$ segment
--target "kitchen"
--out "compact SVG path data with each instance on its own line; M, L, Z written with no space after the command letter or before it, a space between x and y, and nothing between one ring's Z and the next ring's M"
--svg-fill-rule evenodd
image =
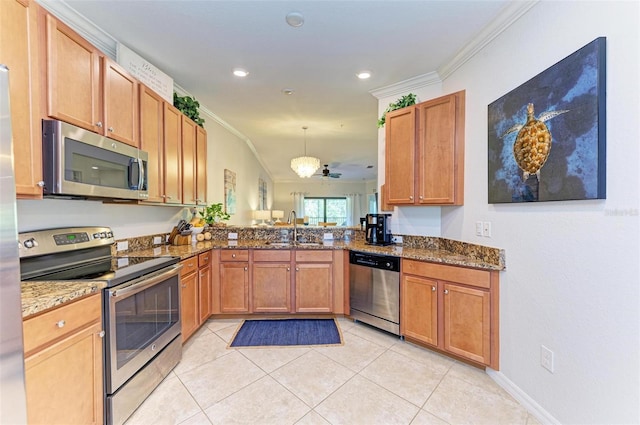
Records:
M551 3L537 3L478 53L472 55L440 81L413 91L423 100L462 89L467 90L465 182L465 207L399 207L394 211L394 233L438 236L503 248L507 253L508 271L501 274L501 369L494 378L530 402L529 406L548 422L578 423L637 422L638 380L638 148L636 144L638 106L637 102L638 84L637 3L584 3L577 11L574 3ZM608 190L607 201L566 202L516 206L491 206L486 203L486 105L599 35L608 39L607 126L609 144ZM178 209L104 204L97 202L48 200L18 201L19 231L79 224L107 223L121 239L168 230L184 213ZM218 125L206 125L209 139L222 141L207 158L212 167L234 169L247 176L245 186L236 190L256 199L259 162L243 141ZM552 374L540 367L539 354L542 343L556 351L556 371ZM475 221L492 221L494 231L491 239L475 236ZM378 115L399 96L391 94L378 99ZM615 284L612 296L593 297L604 284ZM210 184L209 197L221 200L222 183ZM529 29L541 23L549 30L543 35L530 35ZM277 181L269 186L275 194L279 193ZM491 75L501 74L501 81L492 81ZM248 221L248 211L244 217L232 225ZM532 48L538 54L527 61ZM564 33L569 22L572 34Z

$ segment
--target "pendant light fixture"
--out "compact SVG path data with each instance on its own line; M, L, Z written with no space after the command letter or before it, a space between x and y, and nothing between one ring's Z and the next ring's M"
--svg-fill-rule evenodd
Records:
M304 131L304 156L293 158L291 161L291 168L297 173L299 177L304 178L309 178L317 171L320 166L320 160L315 157L311 157L306 155L306 130L309 128L306 126L301 127Z

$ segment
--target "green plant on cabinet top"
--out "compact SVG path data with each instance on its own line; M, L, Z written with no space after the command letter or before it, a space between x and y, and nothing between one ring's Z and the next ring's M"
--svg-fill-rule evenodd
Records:
M388 107L384 112L380 118L377 123L378 128L382 128L385 124L386 114L389 112L406 107L411 106L416 104L416 94L410 93L400 98L394 103L390 103Z
M200 105L198 101L194 98L189 96L180 96L174 91L173 102L174 106L181 112L186 116L192 120L198 125L203 128L204 119L200 118L199 113L199 109Z

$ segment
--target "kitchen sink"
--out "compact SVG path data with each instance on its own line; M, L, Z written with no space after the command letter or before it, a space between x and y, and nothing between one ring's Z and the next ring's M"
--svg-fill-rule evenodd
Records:
M277 247L286 247L293 246L293 244L289 242L266 242L266 245Z
M267 245L275 247L292 247L299 246L303 247L308 246L321 246L324 244L321 242L295 242L297 243L291 242L266 242L266 246Z

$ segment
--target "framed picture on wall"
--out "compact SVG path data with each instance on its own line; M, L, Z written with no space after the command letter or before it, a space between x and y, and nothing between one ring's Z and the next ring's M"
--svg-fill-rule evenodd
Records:
M606 38L602 37L593 41L495 101L488 106L488 203L511 203L595 199L605 199L606 195Z
M236 173L228 169L224 169L224 182L225 204L225 212L231 215L236 213Z
M258 210L266 210L267 208L267 185L266 181L261 178L258 179L259 199Z

